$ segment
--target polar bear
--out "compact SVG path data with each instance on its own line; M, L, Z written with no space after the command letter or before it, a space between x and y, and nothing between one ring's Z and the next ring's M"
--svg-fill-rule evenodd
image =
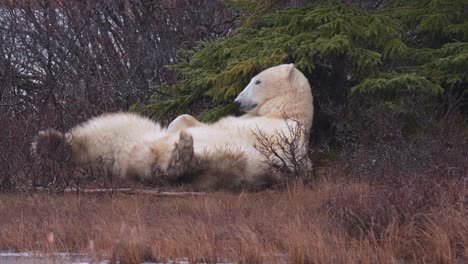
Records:
M268 159L279 159L278 164L289 166L288 159L292 156L300 156L307 157L307 140L313 120L313 99L310 85L306 77L292 64L285 64L267 69L253 78L234 101L245 114L239 117L228 116L212 124L203 124L188 114L177 117L167 128L171 132L184 131L193 138L195 160L201 159L203 164L210 164L210 169L204 169L194 184L208 189L227 186L232 187L246 186L255 188L267 185L271 180L268 168L274 162L266 160L264 154L257 149L261 139L268 139L273 142L287 138L292 139L294 133L299 132L303 134L299 141L292 143L297 145L294 153L280 154L272 154ZM307 158L297 165L306 167L311 166ZM272 151L280 152L285 150L280 148L276 150L273 146ZM235 154L241 155L234 158Z
M264 139L277 140L292 137L291 133L299 126L304 128L301 145L306 147L307 135L312 125L313 113L313 100L310 85L305 76L291 64L284 64L267 69L255 76L234 101L245 114L239 117L227 116L212 124L203 123L188 115L179 116L166 128L161 128L159 124L138 115L125 113L107 114L90 120L73 128L65 134L52 130L41 131L34 146L37 153L45 153L51 157L60 158L78 165L93 164L95 160L104 160L103 164L122 177L138 178L165 177L170 180L186 182L198 190L229 189L257 189L269 185L272 180L269 170L269 158L258 149L259 140ZM302 153L284 153L287 149L272 149L271 159L281 159L287 155L302 155L307 150L303 147L293 150Z

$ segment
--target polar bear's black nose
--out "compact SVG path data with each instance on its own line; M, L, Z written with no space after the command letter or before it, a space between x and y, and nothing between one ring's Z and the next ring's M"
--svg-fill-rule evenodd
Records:
M234 110L234 114L235 116L239 116L245 113L242 111L241 110L241 102L236 100L234 102L235 107Z
M239 100L235 100L234 102L237 110L243 112L247 112L255 108L257 105L256 103L243 101Z
M239 109L241 107L242 103L238 100L234 100L234 103L237 109Z

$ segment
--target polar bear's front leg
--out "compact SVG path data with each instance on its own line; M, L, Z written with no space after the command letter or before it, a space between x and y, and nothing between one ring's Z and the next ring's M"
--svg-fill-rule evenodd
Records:
M202 125L202 123L192 116L187 114L184 114L179 116L174 120L170 123L167 130L170 132L173 132L182 131L190 127L199 126L197 125Z

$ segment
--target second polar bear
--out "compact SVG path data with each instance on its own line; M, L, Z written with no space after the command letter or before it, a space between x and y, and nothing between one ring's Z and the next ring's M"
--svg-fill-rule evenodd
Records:
M40 131L36 147L39 152L58 155L64 158L69 157L72 162L78 165L93 163L93 159L101 159L115 173L123 177L151 178L163 174L174 180L187 180L197 189L242 188L259 188L269 184L268 165L264 156L256 147L259 139L258 135L275 140L275 136L282 135L288 137L296 126L301 126L305 128L304 134L308 134L312 123L313 113L313 104L310 86L304 75L291 64L284 64L267 69L253 78L249 84L239 95L235 101L246 114L240 117L226 117L213 124L205 124L188 115L179 116L165 129L148 119L132 114L125 113L109 114L94 118L62 134L54 130ZM302 148L294 151L306 151Z

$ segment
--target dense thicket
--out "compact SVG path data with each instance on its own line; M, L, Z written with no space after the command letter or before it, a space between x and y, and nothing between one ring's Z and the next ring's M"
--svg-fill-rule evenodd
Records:
M76 122L77 117L87 118L89 115L119 109L124 109L139 99L144 100L149 94L149 86L173 80L173 76L161 67L177 60L177 50L190 47L200 39L211 39L225 35L230 31L237 13L226 10L222 4L216 1L123 1L8 1L0 6L0 98L2 113L13 110L15 114L35 112L40 116L47 112L45 108L50 107L60 116L60 120Z

